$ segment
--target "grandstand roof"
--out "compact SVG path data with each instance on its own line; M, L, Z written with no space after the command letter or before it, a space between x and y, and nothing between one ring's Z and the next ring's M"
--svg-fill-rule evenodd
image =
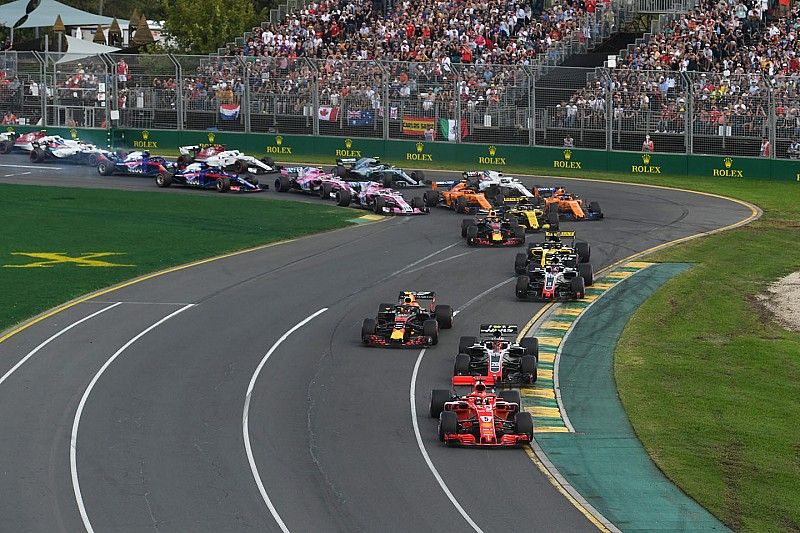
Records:
M66 26L95 26L99 24L105 26L109 26L114 19L80 10L54 0L41 0L39 4L17 28L51 27L59 14ZM26 15L26 10L30 0L15 0L7 4L0 6L0 25L12 27L19 23ZM127 21L120 20L120 24L126 27Z

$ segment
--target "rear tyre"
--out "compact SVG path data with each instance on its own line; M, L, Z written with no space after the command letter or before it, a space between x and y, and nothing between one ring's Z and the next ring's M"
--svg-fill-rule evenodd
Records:
M258 178L253 175L248 174L244 176L245 181L246 181L256 186L260 184Z
M464 219L463 221L462 219L461 232L462 238L466 238L467 236L468 228L471 226L475 225L475 221L471 219Z
M97 167L98 174L104 176L108 176L112 175L114 170L114 166L111 162L107 161L101 161Z
M374 212L377 214L383 214L383 211L386 205L386 203L385 199L381 196L376 196L375 199L373 206Z
M524 253L517 253L515 259L515 273L518 275L524 275L526 271L527 267L527 261L528 255Z
M528 436L529 440L533 441L533 422L531 414L523 411L515 414L515 433L518 435L522 434Z
M439 418L438 433L440 441L445 442L445 436L451 434L457 433L458 429L458 419L456 413L452 411L444 411L440 413Z
M180 155L177 159L177 163L179 167L183 167L188 165L192 163L193 162L193 158L191 156L187 155Z
M319 191L320 198L325 199L331 198L332 186L330 183L322 183L320 187L318 193Z
M498 194L494 197L494 201L495 205L499 207L504 205L505 203L505 196L501 193L499 194Z
M434 207L438 204L439 200L439 195L438 191L434 190L430 190L423 193L423 200L426 206L430 207Z
M528 384L532 384L536 382L538 377L538 358L532 355L524 355L521 359L521 372Z
M172 184L173 180L171 175L165 172L162 172L156 176L156 183L158 187L164 188L168 187Z
M342 165L338 165L332 169L334 175L340 178L344 179L346 178L348 173L346 168Z
M248 163L243 160L236 160L234 163L233 167L235 172L241 174L246 173L248 169Z
M277 192L288 192L291 188L291 183L289 177L281 175L275 179L274 185Z
M411 175L410 173L411 178L419 182L425 182L426 178L424 172L421 170L415 170L417 171L412 171Z
M459 353L468 353L469 348L477 343L477 338L473 336L461 336L459 342Z
M599 203L595 201L591 201L589 205L590 212L595 213L600 217L598 218L603 218L603 216Z
M575 243L575 250L579 258L581 263L586 263L590 261L590 246L588 242L580 241Z
M441 389L433 389L431 392L431 398L429 410L429 413L432 418L438 418L440 414L444 411L444 406L451 398L451 394L449 390Z
M523 299L527 298L528 292L528 288L530 284L530 279L527 275L522 275L517 277L515 293L518 299Z
M525 354L534 356L538 358L539 351L538 338L534 337L526 337L520 340L520 344L525 350Z
M263 163L270 167L274 170L275 168L275 162L273 158L268 156L265 157L261 159L262 164Z
M583 277L577 276L571 280L571 289L573 293L574 298L579 299L583 299L585 296L585 283Z
M42 163L45 158L45 152L40 148L34 148L30 153L29 157L31 162L36 163Z
M412 208L414 208L420 210L424 210L425 208L425 204L422 198L420 197L414 197L412 200L411 204Z
M549 229L554 231L559 229L559 223L558 214L554 212L548 212L546 215L546 222L549 226L548 230Z
M345 207L349 206L352 200L352 196L350 191L342 188L337 190L335 194L337 203L338 206Z
M583 278L585 287L593 286L593 268L591 263L583 263L578 265L578 273Z
M458 213L467 213L468 204L467 200L464 196L460 196L456 198L455 205L455 211Z
M471 246L476 246L477 244L476 240L478 236L478 229L477 225L471 225L467 227L466 234L467 240L467 244Z
M513 235L515 239L519 239L521 242L517 245L521 246L524 245L526 236L525 229L517 224L517 225L513 227Z
M438 322L434 319L430 319L423 322L423 335L430 338L430 344L434 345L438 344Z
M442 329L448 329L452 328L453 320L453 311L450 305L437 305L434 310L434 314L438 323L439 327Z
M367 344L370 336L374 334L376 330L376 319L367 318L362 321L361 339L363 343Z
M517 390L504 390L500 392L500 397L507 402L511 403L515 403L521 407L522 405L520 392Z
M218 178L215 184L217 191L221 193L227 193L230 189L230 178Z
M0 141L0 152L7 154L11 152L13 147L13 146L12 142L8 141Z
M454 375L457 376L469 375L470 369L470 356L465 353L460 353L456 355L454 363Z
M88 165L91 166L95 167L99 164L100 160L99 156L96 154L90 154L88 157Z

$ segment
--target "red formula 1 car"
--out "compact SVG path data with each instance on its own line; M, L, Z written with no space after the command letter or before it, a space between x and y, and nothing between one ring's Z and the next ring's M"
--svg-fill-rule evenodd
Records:
M452 327L453 317L452 308L448 305L435 305L435 292L421 292L405 291L400 293L397 304L382 303L379 308L377 319L367 318L363 320L361 336L364 344L372 346L395 347L415 347L433 345L438 343L439 328L448 329Z
M495 393L493 387L494 381L490 376L486 378L475 378L471 376L454 376L453 387L471 386L471 391L464 395L458 395L454 391L434 389L431 394L430 417L439 418L438 432L440 441L449 446L492 447L519 447L533 440L533 422L531 414L521 410L521 400L519 391L507 390Z

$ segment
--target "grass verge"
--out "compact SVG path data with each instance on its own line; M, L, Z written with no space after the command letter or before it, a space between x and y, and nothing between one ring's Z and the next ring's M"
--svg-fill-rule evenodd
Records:
M147 273L184 263L262 244L345 226L359 214L352 210L300 202L237 198L230 196L197 195L12 185L2 184L0 188L3 208L0 212L3 235L0 246L0 273L2 284L0 295L0 331L24 319L83 294ZM46 259L14 254L54 252L70 257L92 252L113 252L125 255L98 257L94 260L134 266L91 267L65 262L42 267L18 268L2 266L29 264Z

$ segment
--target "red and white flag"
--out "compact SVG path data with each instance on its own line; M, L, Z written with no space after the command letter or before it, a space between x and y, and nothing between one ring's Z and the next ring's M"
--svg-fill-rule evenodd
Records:
M336 121L338 118L339 107L320 106L318 112L318 119L321 121Z

